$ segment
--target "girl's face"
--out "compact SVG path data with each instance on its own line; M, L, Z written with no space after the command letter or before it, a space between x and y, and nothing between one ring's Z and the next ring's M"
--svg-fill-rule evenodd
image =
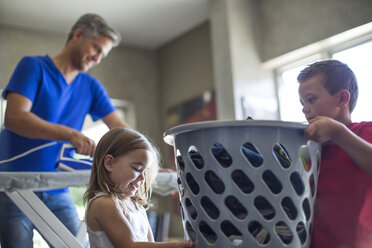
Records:
M150 165L151 159L151 152L147 150L141 149L137 149L139 150L134 150L125 155L114 158L113 156L109 154L105 156L104 162L105 168L109 171L111 180L123 190L125 196L130 197L134 196L139 187L144 183L145 179L145 174Z

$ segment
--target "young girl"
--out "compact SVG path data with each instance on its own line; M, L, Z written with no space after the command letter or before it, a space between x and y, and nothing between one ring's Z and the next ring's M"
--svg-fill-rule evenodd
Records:
M84 202L87 203L86 221L88 228L89 239L91 248L101 247L146 248L182 248L193 247L193 243L184 241L180 242L154 242L152 232L147 217L144 206L148 205L150 187L157 174L158 168L158 154L148 140L141 134L131 129L125 128L114 128L105 134L98 143L94 156L91 175L87 190L84 195Z

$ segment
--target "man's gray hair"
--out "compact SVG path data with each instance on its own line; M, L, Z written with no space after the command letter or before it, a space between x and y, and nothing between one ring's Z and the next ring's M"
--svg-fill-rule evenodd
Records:
M121 41L121 36L119 32L115 29L114 28L109 26L105 20L100 16L96 14L93 14L89 13L80 17L78 20L71 29L71 30L68 36L67 42L72 39L74 33L77 29L81 29L85 38L96 37L100 36L101 35L109 37L113 42L114 47L118 45Z

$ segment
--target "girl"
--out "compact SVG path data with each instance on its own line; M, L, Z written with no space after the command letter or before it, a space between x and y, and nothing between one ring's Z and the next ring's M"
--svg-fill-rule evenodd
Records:
M150 187L157 174L158 168L158 154L148 140L141 134L131 129L125 128L114 128L105 134L101 139L98 144L94 155L91 175L87 190L84 195L84 202L87 203L86 220L91 248L102 247L145 248L149 247L154 248L184 248L193 247L193 243L184 241L180 242L154 242L152 232L147 217L144 206L147 206L150 194Z

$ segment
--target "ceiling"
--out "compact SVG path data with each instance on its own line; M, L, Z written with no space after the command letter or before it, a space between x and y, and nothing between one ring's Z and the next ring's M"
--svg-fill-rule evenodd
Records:
M105 18L108 23L118 29L123 38L123 43L125 44L149 48L156 48L179 36L197 26L207 20L209 15L209 0L0 0L0 24L8 25L17 27L50 32L59 33L67 35L71 27L80 16L86 13L96 13Z

